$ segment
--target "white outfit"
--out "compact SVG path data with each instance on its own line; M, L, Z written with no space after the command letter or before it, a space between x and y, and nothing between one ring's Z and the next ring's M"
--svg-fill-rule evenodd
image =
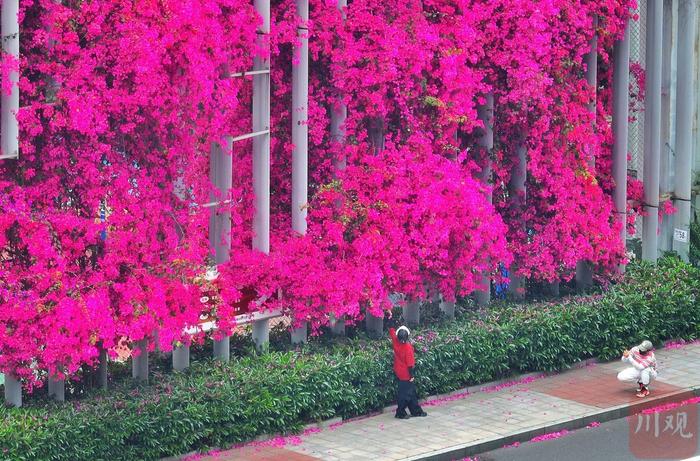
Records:
M655 366L656 360L652 359L654 366L645 366L637 361L633 358L633 352L638 352L636 347L632 349L627 357L622 356L622 361L630 363L632 367L627 368L618 373L617 377L619 381L641 382L644 386L648 386L651 380L657 378L658 374Z

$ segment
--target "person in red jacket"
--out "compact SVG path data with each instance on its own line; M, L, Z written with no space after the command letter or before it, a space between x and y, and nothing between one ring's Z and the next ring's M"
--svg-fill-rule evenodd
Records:
M413 371L415 364L414 351L413 347L408 341L410 333L409 329L405 326L401 326L397 330L390 328L389 332L392 340L394 353L394 364L393 368L398 381L398 406L396 412L395 417L401 419L406 419L410 417L406 412L406 408L408 408L412 416L427 416L418 403Z

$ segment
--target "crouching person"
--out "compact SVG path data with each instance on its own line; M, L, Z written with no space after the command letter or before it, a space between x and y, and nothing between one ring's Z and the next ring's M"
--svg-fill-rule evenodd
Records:
M413 347L409 342L410 331L406 326L402 326L397 329L390 328L389 332L392 340L394 353L394 364L393 368L398 381L398 405L395 417L401 419L406 419L410 417L406 412L406 408L409 409L411 416L427 416L418 403L413 371L415 364L414 351Z
M657 372L657 362L653 350L653 344L649 341L645 340L641 344L623 352L622 361L627 362L632 366L622 371L618 374L618 380L632 382L636 381L639 387L636 395L641 398L649 395L649 385L652 379L656 379L658 375Z

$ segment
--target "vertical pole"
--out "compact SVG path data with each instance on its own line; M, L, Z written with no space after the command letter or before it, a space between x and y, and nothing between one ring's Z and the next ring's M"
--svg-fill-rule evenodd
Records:
M421 304L419 300L412 300L403 305L403 316L406 323L414 326L420 324L420 304Z
M598 18L595 14L592 19L593 34L590 42L590 51L585 55L586 71L586 78L588 85L593 89L593 95L588 107L589 111L592 115L592 131L595 132L597 111L597 63L598 55L597 51L598 43L597 32ZM591 262L584 260L578 260L576 267L576 281L577 291L582 292L587 290L593 285ZM588 154L587 163L589 169L592 175L595 168L595 152L592 146ZM550 287L553 291L556 287L556 293L551 293L557 297L559 293L559 286L555 287Z
M255 197L255 205L253 247L265 254L269 253L270 191L270 139L269 135L253 137L253 182ZM270 81L269 74L253 75L253 132L266 130L270 129ZM255 9L263 19L263 23L257 33L258 48L269 48L270 6L269 0L255 0ZM269 70L269 59L257 56L254 59L254 70Z
M492 203L491 179L492 171L491 160L490 156L493 148L493 139L494 133L493 129L494 111L494 97L493 93L488 93L485 97L485 103L478 106L477 110L478 118L484 123L484 128L481 135L478 140L478 144L484 151L485 155L484 164L479 176L482 183L488 188L487 195L488 202ZM475 292L474 297L478 306L482 307L488 305L490 301L490 277L486 271L482 277L481 283L484 288ZM446 308L451 307L451 314L446 310L442 310L450 317L454 318L454 303Z
M18 85L19 77L19 71L11 71L8 76L12 84L11 94L7 95L3 91L0 100L0 159L7 158L17 158L19 149L18 142L18 128L17 113L19 109L19 89ZM20 45L18 16L19 8L19 0L2 0L0 32L2 39L2 51L12 57L18 62Z
M232 183L232 154L233 142L231 137L225 137L226 146L222 146L217 142L212 143L210 158L210 180L219 194L212 193L211 202L228 200ZM230 258L231 213L227 206L219 205L211 208L209 233L210 239L210 246L214 254L214 260L217 265L227 262ZM216 359L226 362L230 360L230 339L228 335L224 335L218 340L214 340L213 354Z
M297 345L306 343L308 338L308 322L302 322L299 327L295 328L291 331L291 342L293 345Z
M661 142L660 138L661 118L661 77L662 55L663 5L663 0L648 0L646 30L646 90L644 128L644 207L646 214L643 219L642 250L642 258L649 261L656 261L658 256L658 236L659 178L660 156Z
M348 116L348 106L343 101L343 95L338 95L336 102L331 108L331 141L340 144L345 144L345 120ZM333 165L336 171L341 171L345 169L346 161L345 154L341 153L339 157L333 159ZM348 4L347 0L338 0L338 9L345 20L345 8L347 8Z
M335 336L344 336L346 333L345 327L346 329L345 318L337 318L331 313L330 325L331 333Z
M252 329L252 335L256 350L259 352L265 352L268 346L269 342L269 322L266 320L259 320L253 322Z
M367 311L365 319L365 327L367 332L370 337L375 338L380 338L383 334L383 316L375 316L368 312Z
M340 144L344 144L345 140L345 123L347 116L347 106L343 101L343 96L339 94L336 102L331 109L331 118L330 123L331 137L331 141ZM346 159L344 153L339 157L334 159L334 166L336 171L341 171L345 169L346 165ZM346 18L345 9L347 6L347 0L338 0L337 7L340 11L344 20Z
M440 309L444 315L448 320L453 320L455 316L455 301L447 301L443 299L441 294L440 299ZM483 297L487 293L484 291L476 291L475 296L477 303L479 306L488 304L490 300L490 291L489 289L488 298ZM484 275L482 283L490 283L490 279L488 275Z
M107 350L100 346L99 353L99 371L98 369L99 383L100 387L104 390L106 390L108 386L108 357Z
M613 80L613 109L612 126L614 142L613 147L613 158L612 173L615 184L613 195L616 215L622 224L620 238L622 247L626 248L627 187L627 166L628 144L629 112L629 58L630 50L629 25L626 25L623 38L615 42L613 50L613 63L614 67ZM619 269L620 273L624 273L626 265L620 264Z
M148 361L148 339L142 339L136 343L136 348L141 352L137 357L132 354L132 376L134 379L148 383L149 364Z
M515 211L516 215L522 215L526 202L527 157L526 136L524 132L520 135L519 145L516 148L515 157L515 161L511 171L511 177L508 186L510 196L511 208ZM508 291L511 297L515 299L524 299L525 282L524 278L516 274L517 268L517 261L514 261L509 271L510 283L508 287ZM524 227L526 223L523 222L519 224Z
M182 344L173 348L172 359L172 363L174 371L183 371L190 367L190 345ZM216 348L216 343L214 347Z
M65 380L51 376L48 379L48 393L50 397L57 401L61 402L65 401Z
M693 84L694 78L694 43L698 25L697 20L697 14L698 5L697 0L680 0L678 14L677 94L676 105L676 139L674 204L678 211L674 217L674 227L685 232L688 237L691 217L691 191L692 183L691 172L693 167L692 162L694 106L697 95ZM684 260L688 261L689 244L688 239L674 238L673 248Z
M253 221L253 248L268 255L270 248L270 134L253 138L253 185L255 197L255 213ZM253 132L270 130L270 74L253 75ZM269 50L270 16L270 0L254 0L254 7L264 21L257 32L258 49ZM253 321L253 336L258 350L264 350L269 340L269 323L267 319ZM269 70L270 66L268 57L255 56L254 61L254 70Z
M294 146L292 154L292 226L294 233L305 236L307 229L308 181L308 78L308 67L309 63L308 50L308 19L309 7L308 0L296 0L297 12L301 21L297 29L299 44L295 51L299 58L298 64L293 66L292 81L292 142ZM292 332L292 340L294 344L305 343L307 339L307 323L303 321L300 326Z
M215 359L226 363L230 361L230 336L223 336L218 340L214 340L213 347L213 355Z
M4 391L4 395L5 403L10 406L17 407L22 407L22 391L21 382L13 375L9 373L5 373Z
M308 46L308 0L296 0L297 11L301 22L298 27L298 35L299 45L295 50L295 54L298 54L299 61L297 65L293 66L292 81L292 142L294 146L292 154L292 226L295 233L306 235L307 224L308 178Z
M664 14L663 20L662 71L661 98L661 127L660 176L659 180L660 194L665 199L670 197L673 188L672 181L673 162L671 148L673 141L672 133L673 123L672 107L671 103L673 90L672 55L674 46L673 21L674 0L663 0ZM672 249L673 231L673 219L665 219L660 223L659 238L659 251L663 253Z

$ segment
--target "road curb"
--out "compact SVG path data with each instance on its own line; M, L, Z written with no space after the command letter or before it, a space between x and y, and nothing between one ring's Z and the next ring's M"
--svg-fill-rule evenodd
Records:
M636 414L645 409L669 403L677 403L691 398L700 396L700 385L683 389L658 397L608 408L593 412L571 419L562 420L552 423L522 429L506 435L486 438L468 443L456 445L404 459L407 461L453 461L491 451L516 442L521 443L530 441L532 438L546 434L566 430L574 430L583 428L594 422L603 423Z

